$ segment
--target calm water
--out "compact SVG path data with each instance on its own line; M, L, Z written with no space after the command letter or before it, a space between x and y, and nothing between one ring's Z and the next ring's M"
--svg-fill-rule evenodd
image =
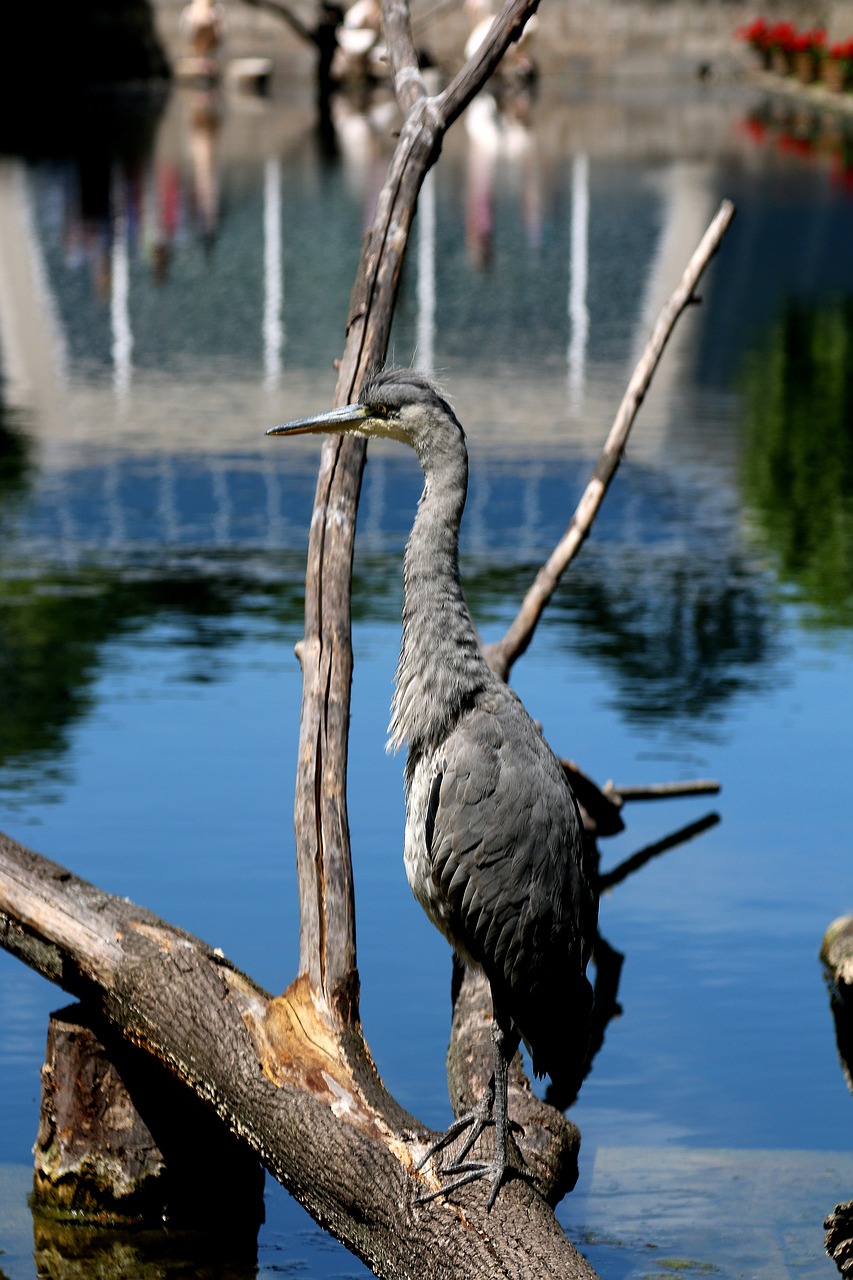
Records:
M828 922L853 906L848 810L853 670L853 197L842 129L722 85L662 95L651 88L576 94L546 84L527 125L497 125L487 110L452 135L422 202L396 323L394 355L438 370L468 430L473 473L463 541L465 584L485 639L501 635L527 582L571 515L653 318L724 195L736 200L739 215L660 371L600 520L512 681L554 745L598 780L626 784L715 777L721 795L627 807L627 832L602 847L604 868L710 812L720 821L615 888L602 902L601 932L625 956L620 1007L573 1114L583 1133L580 1186L559 1210L567 1229L606 1278L670 1274L832 1276L820 1222L836 1202L853 1196L853 1107L839 1066L818 952ZM302 581L318 446L265 440L265 426L329 402L361 231L383 172L386 126L356 115L340 120L336 153L320 148L305 101L212 102L176 93L143 142L113 157L3 162L0 184L2 308L4 392L0 516L0 826L21 841L202 936L275 992L294 975L298 942L291 810L301 682L293 648L301 633ZM446 946L412 902L403 875L401 762L383 750L399 628L401 552L420 486L414 458L381 446L370 455L360 512L355 594L355 674L349 787L365 1029L384 1080L404 1105L436 1127L450 1118L444 1075L451 970ZM47 1014L64 995L0 952L0 1270L12 1280L35 1276L27 1190ZM367 1272L270 1183L257 1274L357 1277Z

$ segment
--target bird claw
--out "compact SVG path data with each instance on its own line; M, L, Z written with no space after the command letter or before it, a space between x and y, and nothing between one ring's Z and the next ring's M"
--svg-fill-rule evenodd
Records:
M535 1181L529 1171L517 1168L496 1153L491 1162L465 1160L469 1153L487 1126L496 1124L492 1112L493 1100L488 1090L472 1109L456 1119L429 1147L415 1167L418 1172L434 1156L468 1128L471 1128L458 1152L445 1164L438 1167L439 1177L449 1176L451 1180L432 1191L419 1195L415 1201L420 1204L427 1203L482 1178L491 1178L491 1183L486 1208L490 1211L504 1182L510 1177L520 1177L532 1185ZM509 1130L524 1133L522 1126L509 1121Z
M439 1172L451 1174L469 1170L474 1167L475 1162L466 1162L467 1156L487 1126L495 1126L494 1118L491 1114L485 1115L479 1114L479 1106L455 1123L460 1126L462 1119L471 1126L471 1131L454 1157ZM524 1128L519 1124L510 1121L507 1128L510 1133L524 1135ZM445 1145L448 1134L444 1134L438 1144L433 1144L434 1149L438 1150ZM493 1167L477 1161L477 1166L486 1169ZM451 1136L455 1136L462 1131L461 1127Z
M490 1178L490 1188L487 1203L487 1212L491 1209L504 1182L510 1176L522 1177L530 1183L536 1182L530 1173L511 1164L509 1160L509 1139L513 1131L523 1133L523 1128L509 1119L507 1103L507 1085L508 1063L518 1044L517 1036L510 1046L512 1053L507 1054L506 1032L494 1018L491 1031L495 1063L495 1070L477 1103L467 1112L455 1120L444 1133L432 1142L416 1166L418 1172L435 1155L466 1130L470 1129L456 1153L437 1169L439 1178L451 1178L436 1189L418 1196L417 1203L425 1203L456 1190L478 1179ZM467 1160L468 1155L488 1124L494 1126L494 1147L491 1161Z
M432 1142L415 1167L419 1172L429 1160L468 1128L472 1129L451 1164L441 1171L452 1172L455 1166L462 1162L487 1125L494 1123L492 1112L493 1104L493 1093L490 1086L473 1108L456 1118L440 1136Z
M416 1171L422 1170L429 1160L462 1133L468 1126L473 1125L472 1133L467 1137L457 1156L449 1165L442 1168L441 1173L448 1169L453 1170L454 1166L465 1157L473 1144L484 1128L486 1122L478 1123L470 1113L456 1121L438 1138L431 1143L424 1154L414 1167Z
M535 1185L534 1177L529 1171L504 1162L467 1162L444 1166L439 1171L441 1175L452 1173L457 1175L449 1182L444 1183L437 1189L418 1196L416 1202L423 1204L450 1193L477 1180L490 1177L491 1183L485 1211L489 1212L495 1203L499 1190L506 1180L511 1177L521 1178L531 1185Z

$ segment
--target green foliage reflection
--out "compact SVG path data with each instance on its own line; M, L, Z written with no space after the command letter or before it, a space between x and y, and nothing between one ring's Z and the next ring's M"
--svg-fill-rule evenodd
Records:
M822 625L853 625L853 299L848 298L819 309L792 303L771 331L766 343L749 357L745 380L746 431L742 473L745 496L756 516L781 578L795 587L801 599L812 607L814 620Z
M26 434L21 428L20 415L0 403L0 524L8 512L13 501L23 496L26 491L32 471L29 442Z
M187 679L216 679L215 654L239 638L251 613L270 620L275 635L282 629L297 635L303 609L303 584L289 573L282 582L261 585L237 574L208 577L178 570L169 575L133 577L121 569L90 568L64 574L46 567L38 576L6 574L0 563L0 768L37 766L44 777L62 776L57 762L65 752L72 727L94 706L94 686L102 670L107 644L162 622L179 628L174 642L198 658L187 673ZM14 772L3 781L12 790L17 785Z

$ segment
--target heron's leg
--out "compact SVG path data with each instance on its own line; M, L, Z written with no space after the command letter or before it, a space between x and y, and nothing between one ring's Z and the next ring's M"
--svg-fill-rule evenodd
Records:
M519 1037L514 1030L508 1033L495 1018L491 1027L495 1071L476 1107L458 1120L430 1149L417 1167L421 1167L431 1154L445 1145L447 1140L461 1132L470 1125L472 1129L454 1160L440 1170L441 1174L457 1175L437 1190L419 1197L419 1202L423 1203L450 1192L478 1179L489 1177L491 1181L487 1210L492 1207L502 1184L510 1173L531 1180L527 1171L515 1169L509 1162L508 1075L510 1062L517 1048ZM485 1127L490 1122L495 1124L495 1138L493 1156L490 1162L466 1161L465 1157Z
M510 1058L515 1052L517 1041L512 1046L511 1055L507 1054L506 1034L495 1019L492 1024L492 1039L494 1048L495 1078L494 1127L493 1181L487 1207L491 1208L509 1166L508 1152L509 1148L508 1084Z

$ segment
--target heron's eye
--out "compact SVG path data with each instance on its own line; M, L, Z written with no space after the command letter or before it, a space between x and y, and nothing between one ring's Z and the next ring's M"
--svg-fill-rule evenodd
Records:
M385 419L389 416L389 411L387 405L379 403L371 406L371 410L374 417Z

